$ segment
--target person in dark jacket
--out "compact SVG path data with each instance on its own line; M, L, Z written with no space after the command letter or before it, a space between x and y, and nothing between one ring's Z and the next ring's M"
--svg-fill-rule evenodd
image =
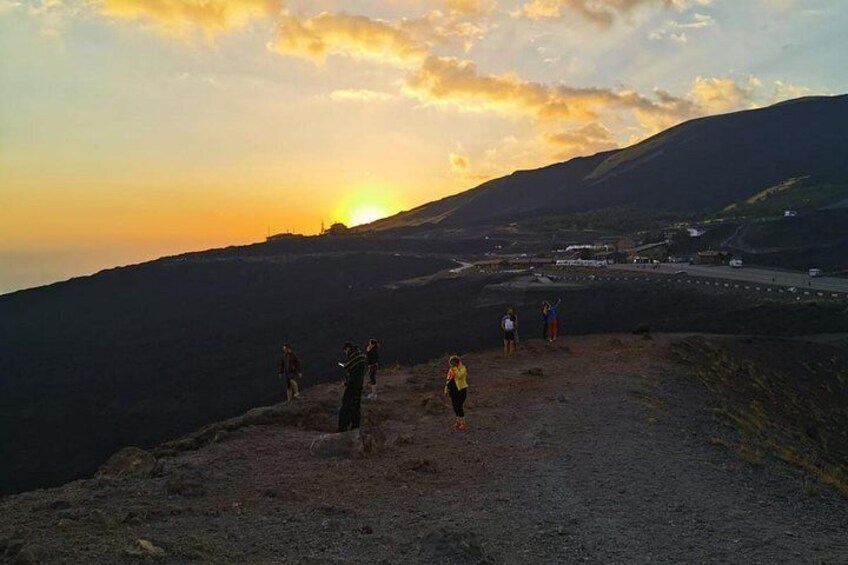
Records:
M367 398L370 400L377 400L377 384L376 379L379 362L379 350L380 344L377 339L370 339L366 351L366 361L368 368L368 374L370 386L370 393Z
M361 399L366 369L366 357L356 345L349 342L343 346L343 351L346 355L346 362L340 364L346 371L345 387L342 399L342 403L339 413L338 433L359 428L361 417Z
M286 390L287 402L299 397L299 386L294 376L302 377L300 361L297 356L293 351L290 344L287 343L282 346L282 354L280 359L278 376L283 380Z

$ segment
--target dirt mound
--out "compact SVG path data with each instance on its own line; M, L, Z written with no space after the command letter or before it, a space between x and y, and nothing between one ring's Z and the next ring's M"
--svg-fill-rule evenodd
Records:
M149 477L153 474L157 467L157 461L155 457L146 451L136 447L126 447L115 454L99 469L97 476L112 478L142 478Z

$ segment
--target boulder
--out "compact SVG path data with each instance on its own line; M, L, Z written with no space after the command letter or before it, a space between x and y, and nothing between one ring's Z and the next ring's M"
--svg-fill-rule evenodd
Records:
M357 458L365 456L366 449L360 429L339 433L323 434L316 438L311 444L309 449L311 456L320 457Z
M126 447L114 454L109 459L97 472L97 477L117 478L121 479L126 478L143 478L150 477L154 472L157 466L157 460L153 455L142 449L135 447Z
M148 540L144 539L137 539L133 547L126 549L125 552L128 556L151 558L158 560L167 558L167 552L162 548L157 546Z

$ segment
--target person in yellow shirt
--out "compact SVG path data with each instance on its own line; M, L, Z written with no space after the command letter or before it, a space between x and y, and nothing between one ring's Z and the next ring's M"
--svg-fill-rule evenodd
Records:
M447 374L444 392L450 396L456 418L454 428L458 431L464 431L467 427L464 410L464 404L467 397L467 392L468 386L467 379L468 371L458 355L454 355L449 358L449 369Z

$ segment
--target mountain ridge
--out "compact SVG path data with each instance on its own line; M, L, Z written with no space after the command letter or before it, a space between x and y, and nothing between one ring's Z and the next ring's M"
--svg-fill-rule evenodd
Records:
M632 146L580 157L534 169L516 171L461 192L358 228L363 231L434 225L445 226L510 221L528 213L579 212L624 206L691 213L714 212L789 178L807 175L818 182L845 182L848 178L848 165L839 156L839 148L848 145L848 95L804 97L761 108L693 119L670 128Z

